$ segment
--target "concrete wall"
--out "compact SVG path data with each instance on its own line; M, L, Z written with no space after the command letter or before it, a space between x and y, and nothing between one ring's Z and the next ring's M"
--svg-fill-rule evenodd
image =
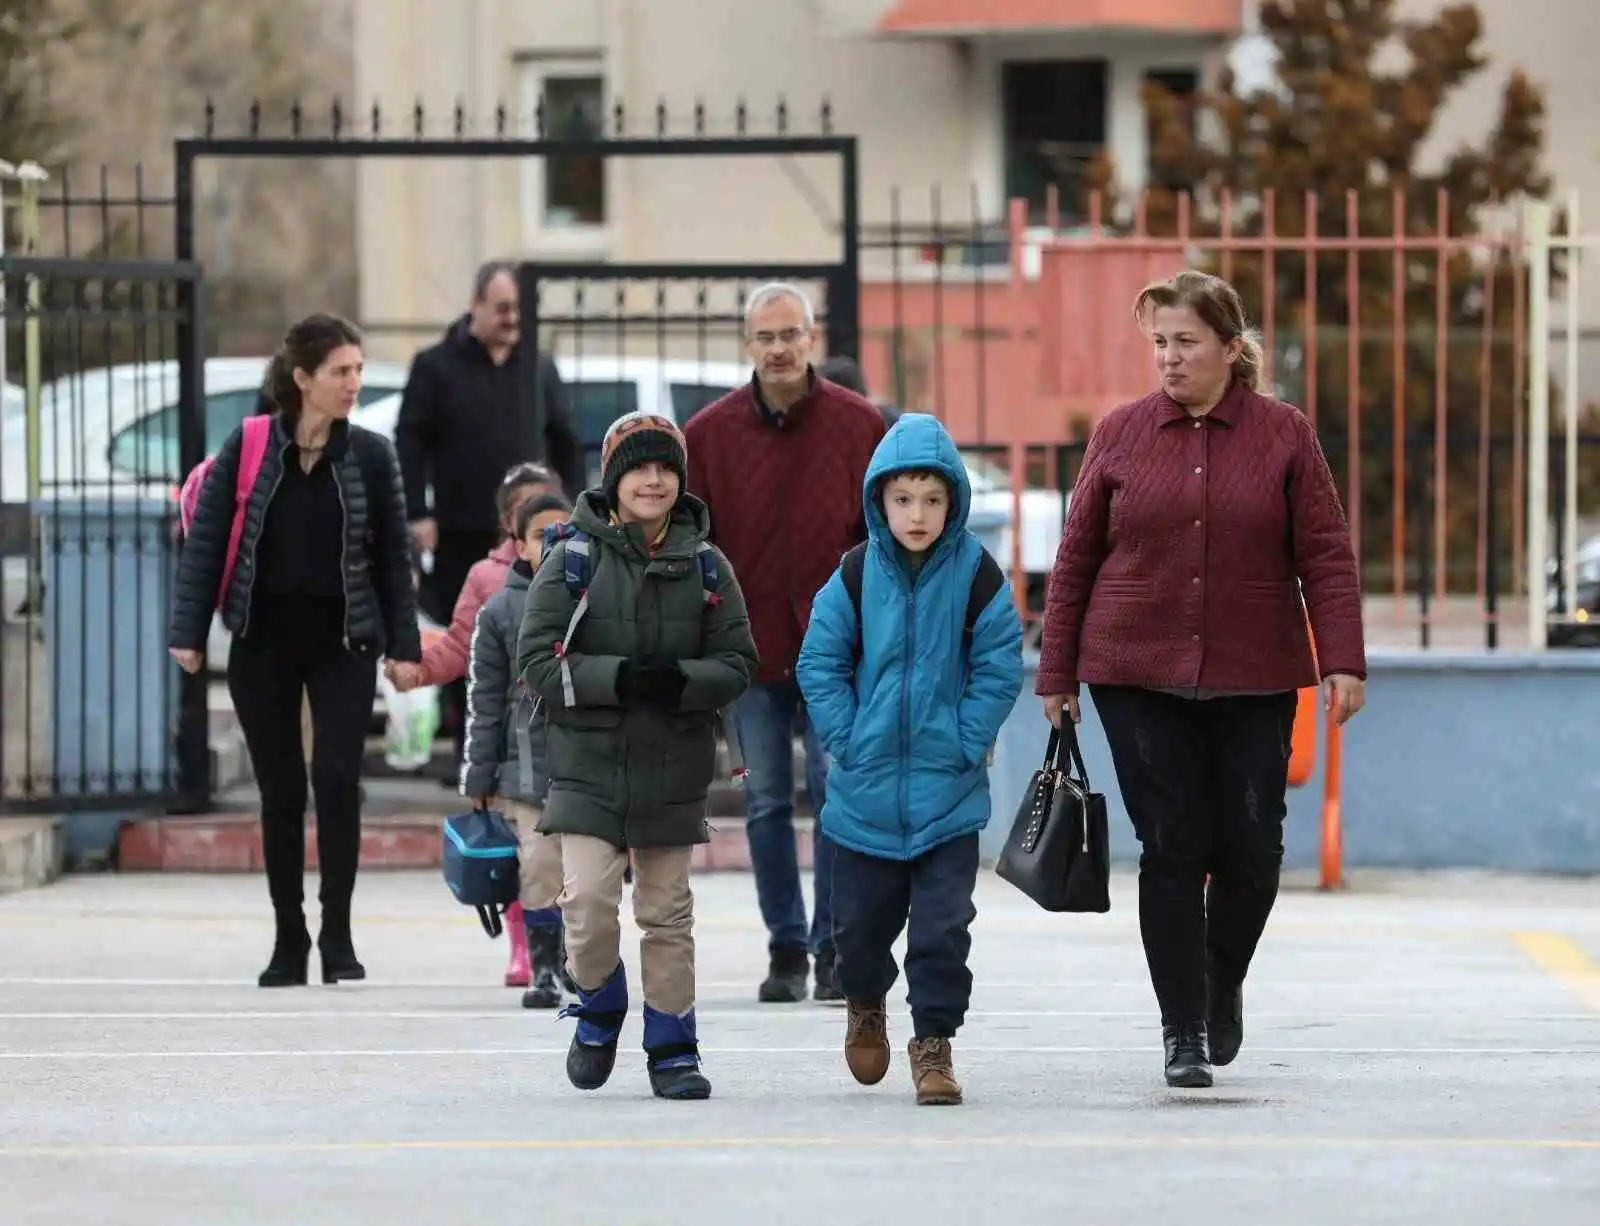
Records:
M1458 868L1600 875L1600 651L1489 654L1373 652L1366 710L1348 726L1344 740L1343 803L1345 867ZM985 835L987 853L998 855L1026 783L1041 760L1048 731L1033 690L1033 657L1024 693L1002 735L992 773L995 817ZM1107 746L1091 702L1086 702L1080 732L1091 783L1108 797L1114 858L1128 863L1139 850L1120 800ZM1305 787L1291 792L1285 843L1287 865L1305 869L1318 865L1324 755L1319 743L1317 774Z

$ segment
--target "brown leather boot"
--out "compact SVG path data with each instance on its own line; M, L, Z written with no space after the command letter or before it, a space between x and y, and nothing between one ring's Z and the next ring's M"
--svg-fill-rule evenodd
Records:
M862 1085L874 1085L881 1081L888 1071L891 1055L887 1034L887 1021L884 1001L852 1001L847 1001L847 1028L844 1048L847 1065L854 1078Z
M911 1040L908 1050L917 1105L955 1105L962 1103L962 1088L953 1076L953 1066L950 1039L942 1037Z

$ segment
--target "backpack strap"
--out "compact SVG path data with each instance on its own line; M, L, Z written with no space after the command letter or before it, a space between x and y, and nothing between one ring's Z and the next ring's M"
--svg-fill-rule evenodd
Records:
M963 645L970 651L976 623L998 592L1006 586L1007 580L1004 572L994 558L980 546L981 556L969 590L963 625ZM843 581L855 612L855 659L859 662L863 653L861 621L861 598L867 543L861 543L844 554L839 567Z
M696 555L702 583L706 609L714 608L722 602L720 591L720 570L717 551L709 542L701 541L696 545ZM736 786L744 783L749 775L737 729L731 710L725 709L717 713L728 754L731 780Z
M969 592L963 631L963 643L970 652L976 622L998 593L1007 586L1007 578L1001 567L988 551L980 546L981 556Z
M577 629L589 607L589 584L592 568L591 540L587 534L569 524L557 524L546 530L546 541L564 540L563 573L566 588L576 603L562 639L554 647L560 663L563 699L569 709L576 705L574 685L567 653Z
M860 661L864 651L861 624L861 601L865 561L869 542L861 542L846 552L841 558L840 569L843 582L855 613L855 636L854 659Z

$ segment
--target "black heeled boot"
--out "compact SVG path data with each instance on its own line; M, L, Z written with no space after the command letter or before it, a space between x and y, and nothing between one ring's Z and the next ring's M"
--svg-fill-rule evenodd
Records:
M312 942L302 914L290 917L280 917L271 958L267 966L258 976L258 986L262 988L305 986L308 980L308 964Z
M321 929L317 943L321 958L322 980L323 984L335 984L342 981L364 980L366 976L365 968L357 958L353 946L348 901L342 906L325 903Z

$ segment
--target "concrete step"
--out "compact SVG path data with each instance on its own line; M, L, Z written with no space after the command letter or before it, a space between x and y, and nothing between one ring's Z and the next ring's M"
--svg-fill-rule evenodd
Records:
M124 824L117 838L116 865L121 872L261 873L264 869L258 814L250 812L222 812L205 815L143 819ZM360 865L366 870L403 870L436 869L440 863L442 815L390 815L364 817ZM716 819L711 822L711 841L694 848L694 871L749 871L750 861L743 819ZM811 821L796 819L796 846L802 868L811 867ZM307 815L306 868L314 871L317 865L314 816Z
M19 891L47 884L61 875L63 865L65 846L59 818L51 817L0 818L0 894Z

